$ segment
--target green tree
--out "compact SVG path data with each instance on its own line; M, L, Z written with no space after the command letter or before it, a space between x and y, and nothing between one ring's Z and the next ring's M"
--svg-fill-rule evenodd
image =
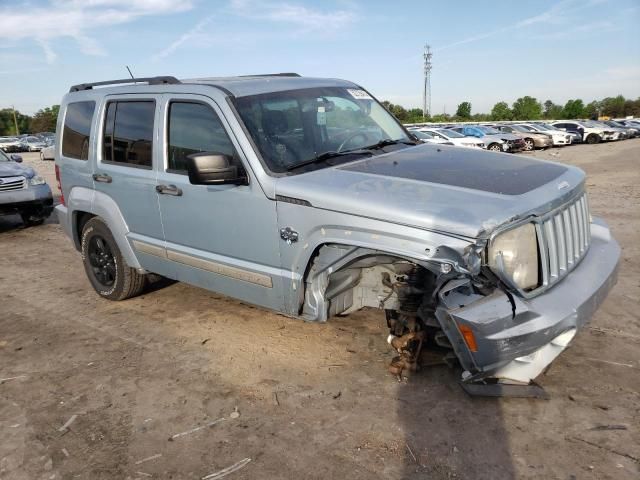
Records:
M563 109L563 117L567 119L571 119L584 118L584 105L582 99L577 99L573 100L569 99L566 103Z
M625 101L624 112L624 116L640 117L640 97L635 100L628 99Z
M15 135L18 133L15 128L14 115L13 109L6 108L1 110L0 111L0 136L8 136ZM31 117L20 113L18 110L15 114L18 126L19 134L30 132L29 126Z
M546 119L558 119L562 118L563 114L563 110L562 106L554 104L551 100L544 101L544 106L543 117Z
M513 115L513 119L518 120L536 120L541 118L542 114L542 105L533 97L525 96L517 99L512 105Z
M456 113L456 117L467 120L471 118L471 112L472 106L470 102L466 101L464 101L458 105Z
M60 106L55 104L54 106L45 108L38 111L31 120L30 127L31 132L53 132L56 128L56 124Z
M510 120L513 118L513 114L509 107L507 103L502 101L495 104L492 109L491 114L491 120L497 121L506 120Z
M625 108L625 99L621 94L613 98L609 97L602 100L601 103L602 110L601 111L602 115L603 115L615 118L624 116Z
M600 102L594 100L588 104L583 108L583 113L584 117L592 119L597 119L600 115L601 110L601 106Z

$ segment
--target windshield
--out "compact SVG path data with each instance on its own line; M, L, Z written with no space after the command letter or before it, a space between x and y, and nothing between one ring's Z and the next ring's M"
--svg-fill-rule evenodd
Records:
M440 129L436 131L449 138L465 138L465 136L455 131L447 129Z
M523 130L521 131L532 132L536 132L541 131L533 126L525 125L517 125Z
M429 133L421 131L414 131L412 132L417 138L422 139L432 139L435 137Z
M526 129L527 128L517 125L513 125L510 127L517 131L526 133L530 131Z
M321 87L277 92L237 98L235 104L241 118L268 167L275 172L284 172L329 152L346 152L370 147L383 140L406 142L412 142L396 119L363 90L355 88L331 87ZM355 157L344 156L349 160Z
M557 127L554 126L549 124L543 123L538 124L533 125L534 127L535 128L541 130L557 130Z
M4 151L0 149L0 162L6 162L11 161L9 157L4 153Z
M477 126L474 128L476 128L488 135L493 135L500 134L503 133L491 127L481 126Z

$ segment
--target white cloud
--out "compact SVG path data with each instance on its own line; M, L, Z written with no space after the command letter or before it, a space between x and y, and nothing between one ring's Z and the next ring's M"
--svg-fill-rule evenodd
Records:
M0 40L6 41L28 39L34 40L42 47L47 63L53 63L57 57L52 46L52 40L66 37L76 40L81 51L88 55L106 55L105 50L91 37L91 33L108 26L132 22L140 17L167 14L184 11L192 8L192 0L50 0L49 5L38 7L30 5L23 8L5 7L0 8Z
M243 32L233 31L229 32L217 27L214 32L210 32L205 29L216 15L212 15L200 21L165 48L152 57L156 61L165 58L186 45L196 45L200 47L214 45L229 44L237 48L248 42L259 42L268 36L279 35L298 36L302 34L312 32L316 35L328 35L340 30L355 22L357 17L354 11L342 9L334 10L320 10L297 4L285 2L274 2L251 0L231 0L227 8L219 13L238 17L246 21L258 22L263 26L267 23L290 27L285 29L270 25L272 33L265 33L262 28L259 35L251 28L243 29Z
M355 22L357 18L354 11L341 9L337 10L323 11L301 5L284 2L269 2L249 0L231 0L231 11L237 15L249 19L286 24L316 31L335 31L345 27Z

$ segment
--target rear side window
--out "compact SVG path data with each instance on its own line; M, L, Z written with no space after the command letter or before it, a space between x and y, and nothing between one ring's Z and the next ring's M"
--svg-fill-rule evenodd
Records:
M168 140L168 155L167 170L178 173L186 172L186 157L191 154L201 152L219 153L231 157L235 163L240 164L236 151L219 118L215 111L205 104L189 102L171 102L169 109Z
M66 157L83 160L87 161L90 141L90 132L92 120L95 109L95 101L82 101L68 104L65 116L62 141L62 155Z
M151 169L152 165L152 153L155 107L155 101L113 101L108 103L105 118L103 145L103 161L140 168Z

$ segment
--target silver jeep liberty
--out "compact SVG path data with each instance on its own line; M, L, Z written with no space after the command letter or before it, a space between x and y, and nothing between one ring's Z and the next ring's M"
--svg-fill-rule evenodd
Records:
M620 250L604 222L590 216L584 174L579 168L505 154L420 143L361 86L342 80L299 77L296 73L244 77L179 80L170 76L75 85L63 99L58 121L55 157L63 203L55 208L60 222L82 256L88 278L100 296L121 301L141 292L151 273L206 288L294 317L320 322L367 307L383 309L390 331L389 342L398 353L389 369L396 374L416 369L421 349L435 349L462 366L462 382L471 393L482 393L482 387L528 384L563 350L600 305L615 282Z

